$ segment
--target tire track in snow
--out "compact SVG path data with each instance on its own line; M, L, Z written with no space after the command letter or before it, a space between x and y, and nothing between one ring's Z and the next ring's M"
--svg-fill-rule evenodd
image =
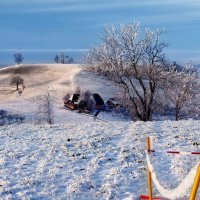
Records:
M96 171L97 173L99 167L99 163L102 159L104 156L104 149L103 142L110 139L108 138L111 136L104 132L104 126L110 126L109 124L99 123L95 123L96 127L93 131L88 131L91 133L87 134L83 133L85 138L84 139L81 143L87 145L87 149L84 153L88 155L90 156L88 157L95 156L88 161L88 159L87 158L87 163L84 167L84 169L83 173L75 174L75 172L72 179L69 184L68 182L67 191L71 194L67 197L71 198L74 196L79 195L82 189L84 190L84 189L89 192L96 188L96 184L94 179L92 178L93 174L95 177ZM85 132L87 133L87 129L86 127ZM76 191L74 195L73 193Z
M107 199L112 199L116 197L117 190L120 183L121 173L120 175L121 169L119 166L120 166L121 162L118 155L122 150L123 146L123 142L127 136L128 132L129 123L125 123L120 127L118 128L121 128L121 133L118 134L117 137L113 138L111 146L115 147L112 149L113 153L111 154L107 152L104 153L104 161L105 159L105 158L110 159L111 163L108 162L103 165L104 169L102 170L100 170L103 178L101 186L99 192L102 195Z
M95 154L96 159L93 158L87 165L86 168L87 173L78 176L76 175L70 183L71 183L69 187L73 192L76 188L80 190L75 194L71 194L69 198L75 197L79 197L80 199L81 188L83 187L87 187L89 186L90 187L85 190L93 194L93 198L97 198L98 199L102 196L99 191L100 188L101 190L101 186L104 182L103 178L105 175L106 170L110 167L109 163L114 161L115 160L111 159L113 155L116 157L116 152L118 152L118 147L115 143L119 140L119 135L121 138L121 132L126 126L122 126L118 124L117 128L113 128L113 123L110 124L98 123L97 126L94 131L94 135L90 134L90 138L91 139L87 138L89 143L91 147L90 151L91 154ZM114 163L113 163L111 168L116 164ZM111 151L115 151L114 153ZM95 195L94 191L96 191ZM80 180L81 177L81 182Z
M145 166L144 158L145 138L147 133L151 131L151 127L148 127L147 124L144 124L140 122L132 122L129 127L127 133L126 137L124 139L121 152L121 158L123 158L122 163L123 161L121 172L121 182L126 186L124 189L126 192L126 196L125 194L124 198L130 198L135 199L139 197L140 191L144 190L144 184L138 186L136 191L134 188L136 188L135 186L139 184L140 180L144 178ZM140 190L137 189L140 188Z

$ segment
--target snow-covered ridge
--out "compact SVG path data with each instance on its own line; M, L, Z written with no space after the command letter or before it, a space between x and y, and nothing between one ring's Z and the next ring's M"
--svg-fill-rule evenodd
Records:
M6 126L0 127L0 170L1 174L0 183L0 195L2 199L137 199L140 194L146 194L146 181L145 138L147 136L151 136L153 148L158 149L163 152L167 149L190 151L200 151L200 122L192 120L175 122L171 121L157 122L107 122L95 121L85 116L81 116L76 122L68 121L64 124L56 124L52 126L46 125L23 124ZM168 155L163 153L151 157L151 162L153 165L160 183L167 188L174 188L186 176L188 172L199 160L199 156L190 156ZM158 193L154 186L154 194Z

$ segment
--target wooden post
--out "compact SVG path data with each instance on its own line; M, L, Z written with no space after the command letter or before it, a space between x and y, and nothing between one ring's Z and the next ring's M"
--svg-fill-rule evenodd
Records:
M195 200L196 195L198 188L200 180L200 164L199 164L196 174L192 188L192 189L189 200Z
M149 166L147 166L148 170L148 191L149 199L152 200L153 200L152 189L151 174L151 170L150 172ZM149 153L151 149L150 144L150 139L148 136L146 139L146 147L147 153Z
M150 144L150 138L148 136L146 139L146 148L147 152L150 152L151 149Z

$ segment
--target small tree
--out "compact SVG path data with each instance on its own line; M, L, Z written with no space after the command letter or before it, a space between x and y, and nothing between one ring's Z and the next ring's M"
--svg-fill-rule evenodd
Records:
M175 114L175 120L177 120L181 119L184 115L188 113L189 114L192 109L192 108L197 106L198 99L197 98L199 86L199 81L196 74L189 71L186 67L182 67L182 69L178 71L174 71L174 72L170 78L166 82L166 84L165 91L170 102L174 107L175 109L174 116Z
M60 54L60 63L65 64L65 56L63 52Z
M74 62L73 58L67 55L65 58L65 63L69 64Z
M56 63L69 64L74 62L73 58L67 55L65 56L64 52L61 52L60 54L60 58L57 54L54 59Z
M60 59L58 55L56 55L54 59L56 63L59 63L60 61Z
M14 53L14 58L16 63L19 64L23 62L24 58L20 52L19 52L15 54Z
M50 90L49 86L48 88L44 90L44 93L33 99L36 104L37 104L37 108L36 112L37 122L45 122L49 124L53 124L54 123L55 113L54 107L55 99L55 95L54 90Z
M16 76L14 76L11 78L10 85L12 85L16 86L16 90L19 90L19 85L24 85L24 79L23 79L18 75Z

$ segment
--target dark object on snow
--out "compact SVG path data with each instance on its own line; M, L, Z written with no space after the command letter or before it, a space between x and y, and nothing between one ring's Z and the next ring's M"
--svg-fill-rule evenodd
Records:
M0 120L4 120L6 117L8 113L6 110L1 109L0 112Z
M101 111L102 110L97 110L97 111L94 116L94 119L95 121L98 115Z
M118 104L116 98L110 98L106 103L109 109L114 109L120 105Z
M95 101L96 106L95 104L96 108L96 109L105 110L106 107L103 100L99 94L95 93L94 92L93 97Z
M87 110L87 102L83 100L82 100L78 103L77 107L79 110L79 112L83 112Z
M80 95L78 94L75 94L71 95L71 96L69 100L71 100L73 102L78 102Z
M93 94L93 97L95 101L96 105L95 106L97 110L95 114L94 115L94 120L95 120L100 112L105 110L106 108L106 106L103 100L100 96L99 94Z
M78 102L80 95L78 94L72 94L74 95L70 95L72 96L65 102L64 103L66 107L72 110L76 110L78 108L77 104L78 106Z

